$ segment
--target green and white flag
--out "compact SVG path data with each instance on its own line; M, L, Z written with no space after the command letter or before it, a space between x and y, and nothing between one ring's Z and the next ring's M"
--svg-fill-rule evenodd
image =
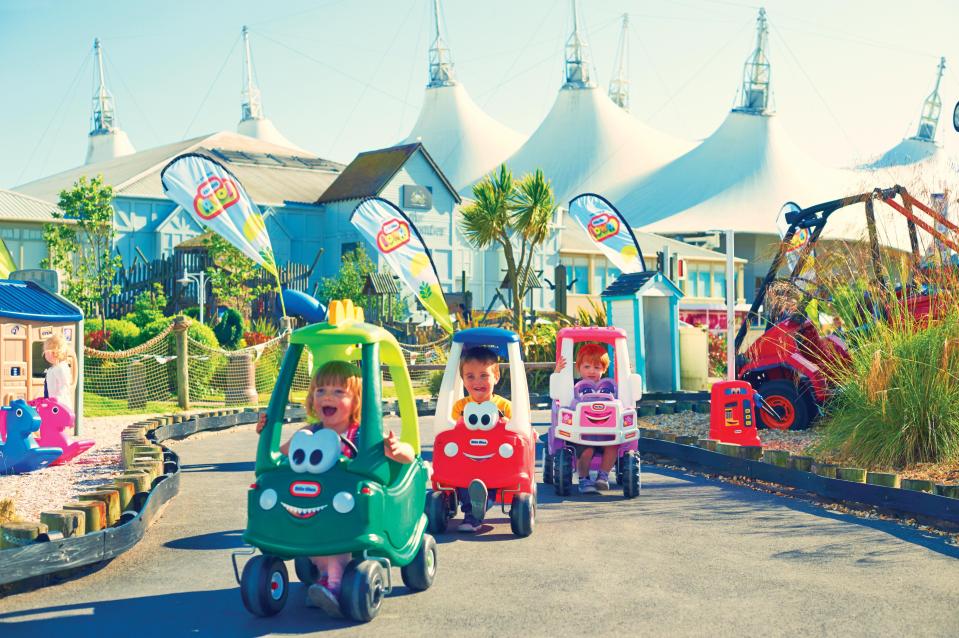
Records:
M440 285L437 271L429 251L412 221L397 207L385 199L374 197L363 200L351 214L351 222L378 252L413 293L438 324L452 334L453 328L447 304Z

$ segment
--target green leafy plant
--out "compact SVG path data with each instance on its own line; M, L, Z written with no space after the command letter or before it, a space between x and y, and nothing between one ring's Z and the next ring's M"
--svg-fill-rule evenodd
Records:
M113 190L99 175L89 180L82 175L72 189L60 191L57 211L51 214L55 219L69 221L74 223L51 223L44 226L43 237L48 247L49 257L41 261L41 267L57 269L63 274L63 295L83 308L94 307L104 329L107 305L111 296L119 292L120 288L115 282L115 277L122 265L121 256L113 254L115 234L114 227Z
M111 350L126 350L132 348L141 343L141 332L139 327L130 321L122 319L108 319L102 322L85 325L85 337L88 343L101 346L94 349Z
M158 283L154 283L151 289L144 291L135 298L133 311L124 318L141 328L146 325L163 318L167 304L167 299L164 293L162 284Z
M214 265L208 272L213 295L218 303L238 311L242 317L249 316L251 303L261 295L274 289L274 284L253 284L267 272L218 234L210 233L204 236L204 244Z
M481 250L495 245L503 250L512 294L513 329L521 335L525 328L523 319L524 301L531 285L528 277L537 248L545 242L550 230L550 222L556 210L555 200L550 182L539 169L523 177L519 182L515 181L511 171L504 164L473 186L474 202L462 209L460 227L469 242Z
M320 285L320 298L329 301L340 299L351 299L356 306L367 307L369 302L368 297L362 293L369 274L378 272L376 265L369 256L362 245L344 254L339 272L335 277L323 279ZM399 319L402 315L402 304L398 295L392 295L392 303L383 304L393 309L393 315L384 319ZM427 297L430 292L428 288L425 292ZM421 287L420 293L425 293Z
M213 329L214 334L222 347L228 349L236 349L239 342L243 337L243 320L241 315L234 309L228 308L223 314Z

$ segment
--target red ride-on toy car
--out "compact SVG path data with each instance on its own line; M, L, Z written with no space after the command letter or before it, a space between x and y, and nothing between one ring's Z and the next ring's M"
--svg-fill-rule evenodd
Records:
M437 432L433 448L432 490L427 499L426 510L430 533L437 534L445 532L449 521L457 512L456 488L467 488L473 479L481 479L488 489L497 489L496 501L509 516L513 533L521 537L530 536L535 523L536 497L535 466L535 434L531 426L528 391L518 335L510 331L493 328L472 328L454 334L446 368L438 398L435 427ZM462 350L476 346L485 346L494 350L509 363L510 396L512 407L512 418L508 420L501 416L494 403L467 404L462 418L454 423L451 416L453 403L465 394L459 371Z

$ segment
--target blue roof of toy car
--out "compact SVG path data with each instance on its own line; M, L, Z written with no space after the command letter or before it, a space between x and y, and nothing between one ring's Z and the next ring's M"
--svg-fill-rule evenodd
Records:
M456 332L453 336L453 341L464 344L464 348L475 346L487 346L496 350L501 357L508 358L507 346L511 343L518 343L519 339L518 335L511 331L499 328L479 327L481 328L471 328Z
M32 282L9 280L0 280L0 316L14 319L61 322L78 322L83 319L82 314L75 308L69 305L53 294Z

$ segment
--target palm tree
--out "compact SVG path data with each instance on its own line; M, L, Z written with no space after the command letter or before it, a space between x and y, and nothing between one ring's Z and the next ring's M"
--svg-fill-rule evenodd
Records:
M473 186L474 202L462 210L461 229L470 243L482 250L498 244L503 250L512 294L514 330L521 335L523 329L523 300L530 287L528 277L536 248L545 241L549 233L549 224L556 209L550 183L539 169L516 183L510 170L504 164Z

